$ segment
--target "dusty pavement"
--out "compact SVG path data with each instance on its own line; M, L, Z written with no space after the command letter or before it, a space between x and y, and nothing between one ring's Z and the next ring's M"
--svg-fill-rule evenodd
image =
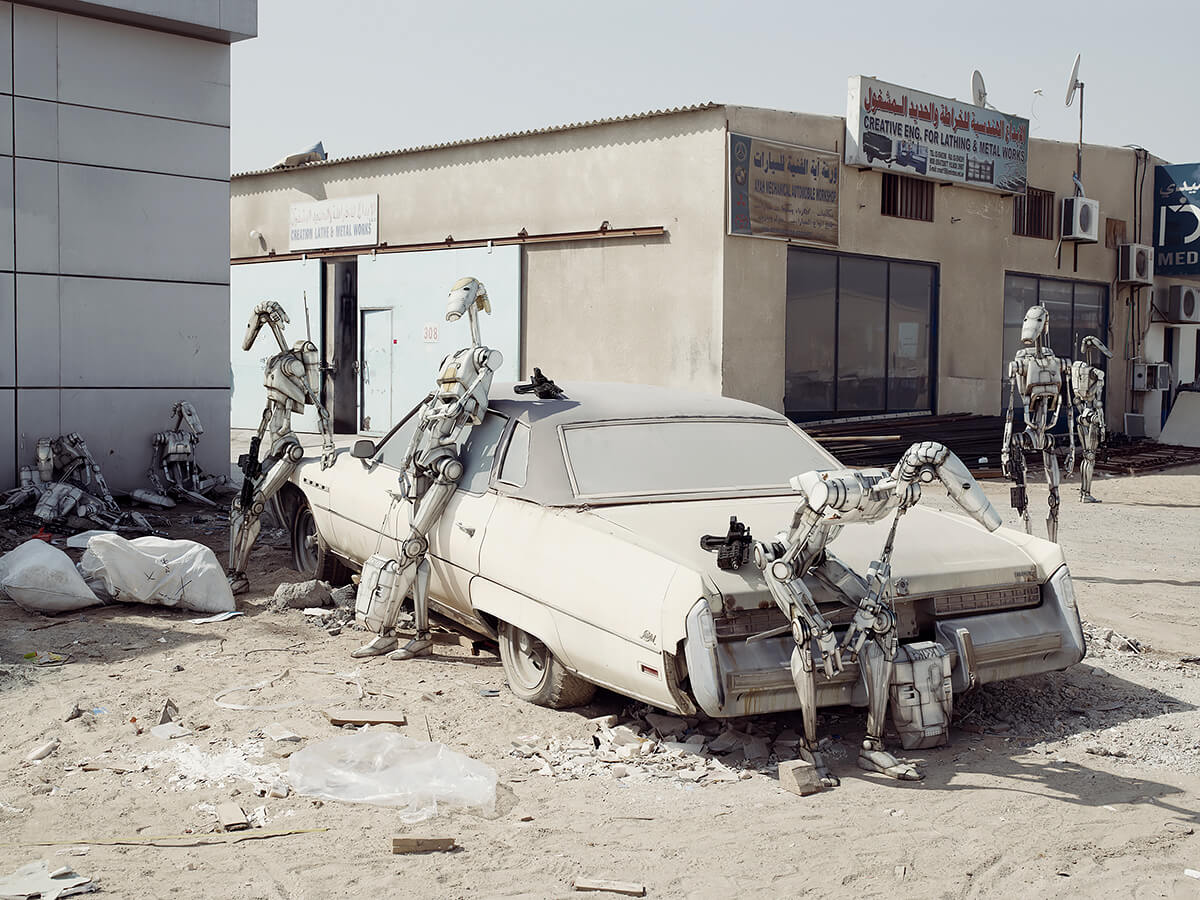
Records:
M349 629L333 636L295 610L273 612L267 603L277 583L292 580L283 533L265 533L250 572L255 591L241 603L246 616L219 624L189 625L193 614L117 605L48 620L4 604L0 652L0 766L0 875L42 857L98 878L105 893L132 898L187 896L243 898L570 896L574 877L644 882L649 897L810 896L1199 896L1200 833L1200 665L1179 661L1200 654L1200 469L1099 482L1104 504L1081 506L1068 488L1063 507L1063 539L1093 643L1089 659L1065 673L989 686L958 702L951 746L916 755L928 775L921 783L900 784L860 772L852 764L863 716L851 709L822 717L842 786L804 799L779 789L772 759L727 767L657 755L619 769L590 750L590 716L644 712L607 693L583 710L553 712L526 705L507 692L496 657L442 644L435 659L404 663L348 658L363 634ZM499 775L498 806L490 815L448 810L419 825L405 826L395 810L299 797L255 796L289 765L280 744L261 738L260 729L279 721L305 738L300 747L338 733L319 711L335 704L363 709L402 708L409 717L403 733L440 741L493 767ZM327 829L225 845L186 846L211 838L214 804L231 798L248 812L265 806L266 827L238 834ZM455 836L461 849L451 853L393 857L392 836ZM168 697L194 735L167 742L136 729L153 722ZM178 530L224 551L227 537L211 517ZM768 741L799 721L780 717L736 726ZM45 649L70 655L60 668L35 668L22 654ZM275 680L259 691L224 694L222 702L280 710L229 709L214 702L226 689ZM40 763L25 763L25 755L53 735L62 746ZM131 843L191 832L174 847ZM1006 487L995 483L986 490L1006 513ZM1044 493L1032 488L1034 520L1044 515ZM77 702L87 713L65 722L63 712ZM1120 634L1152 647L1132 653ZM37 847L33 841L77 841L83 844Z

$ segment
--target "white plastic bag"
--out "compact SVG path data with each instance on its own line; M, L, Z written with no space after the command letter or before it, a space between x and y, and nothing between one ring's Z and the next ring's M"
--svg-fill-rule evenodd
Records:
M400 818L407 823L419 822L437 815L439 805L480 808L489 815L494 809L497 777L495 771L483 763L451 750L442 744L415 740L382 726L373 726L342 734L307 746L289 757L289 782L298 794L327 799L403 808Z
M66 553L38 539L31 539L0 558L0 592L10 597L22 608L28 611L51 615L101 604L101 600L90 590Z
M211 549L194 541L177 541L151 536L128 540L114 534L100 534L91 539L79 565L80 571L89 584L114 600L178 607L203 612L214 613L235 610L235 601L225 574Z

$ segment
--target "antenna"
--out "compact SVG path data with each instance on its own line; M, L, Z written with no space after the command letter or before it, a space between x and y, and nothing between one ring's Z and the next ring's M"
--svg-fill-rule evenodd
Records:
M1077 147L1077 164L1075 176L1076 196L1082 196L1082 155L1083 133L1084 103L1084 83L1078 77L1081 54L1077 53L1073 62L1070 72L1065 101L1066 106L1070 107L1074 98L1076 89L1078 89L1080 98L1079 115L1079 135Z

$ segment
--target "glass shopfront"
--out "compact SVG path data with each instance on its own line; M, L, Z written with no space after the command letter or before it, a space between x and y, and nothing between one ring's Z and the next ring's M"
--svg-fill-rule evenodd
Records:
M796 421L890 413L932 410L936 352L934 323L936 313L937 267L929 264L856 256L793 247L788 249L786 336L785 413Z

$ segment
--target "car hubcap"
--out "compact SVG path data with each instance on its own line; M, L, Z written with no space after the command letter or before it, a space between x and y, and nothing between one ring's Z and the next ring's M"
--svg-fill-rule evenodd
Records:
M317 549L318 541L313 518L311 512L307 510L301 514L297 527L296 541L297 545L298 568L305 573L314 573L317 565Z
M510 626L507 631L507 642L512 652L509 655L511 671L509 675L519 682L519 686L528 690L535 690L543 680L548 651L545 645L520 629Z

